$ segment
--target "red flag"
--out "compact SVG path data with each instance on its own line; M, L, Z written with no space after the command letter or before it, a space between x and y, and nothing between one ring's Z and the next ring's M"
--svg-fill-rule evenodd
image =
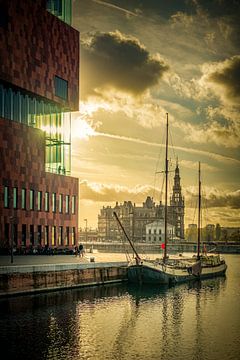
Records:
M165 243L162 243L161 246L162 249L165 249Z

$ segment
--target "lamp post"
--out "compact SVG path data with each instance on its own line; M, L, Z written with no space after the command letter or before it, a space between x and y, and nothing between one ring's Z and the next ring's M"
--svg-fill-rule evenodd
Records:
M11 233L10 242L10 247L11 261L11 265L13 262L13 240L14 228L13 230L14 217L12 216L10 216Z

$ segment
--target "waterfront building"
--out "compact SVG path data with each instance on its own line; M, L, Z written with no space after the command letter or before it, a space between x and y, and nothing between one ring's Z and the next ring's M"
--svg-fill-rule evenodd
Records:
M149 243L160 242L164 242L165 236L165 227L164 220L162 219L160 219L146 225L146 242ZM171 224L167 224L167 235L168 239L174 239L175 237L175 226L174 226Z
M71 0L13 0L1 2L0 33L1 52L0 71L0 162L1 166L0 181L0 250L7 252L12 246L21 252L30 247L72 247L77 241L78 217L78 179L71 177L71 111L79 110L79 32L71 27Z
M119 231L118 225L113 214L114 210L116 212L128 235L136 242L147 242L146 233L146 225L164 218L164 206L161 201L157 205L150 196L148 196L142 206L138 206L130 201L124 201L123 205L118 203L113 207L109 206L101 208L98 217L98 233L99 241L121 241L122 237L121 231ZM181 193L181 189L179 171L178 163L175 172L173 191L168 208L168 223L175 227L174 236L180 238L184 238L184 199Z

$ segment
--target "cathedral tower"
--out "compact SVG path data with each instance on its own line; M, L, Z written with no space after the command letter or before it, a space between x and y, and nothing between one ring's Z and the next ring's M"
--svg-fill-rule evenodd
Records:
M175 228L176 236L181 238L182 240L184 237L184 199L182 195L181 190L180 180L181 180L179 172L178 159L177 161L175 171L173 190L173 193L170 199L170 205L172 217L172 222L175 226Z

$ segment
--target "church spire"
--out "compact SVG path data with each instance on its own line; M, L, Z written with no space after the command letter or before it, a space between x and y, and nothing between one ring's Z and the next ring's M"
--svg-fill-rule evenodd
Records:
M181 188L181 179L179 169L179 162L177 157L174 179L173 192L170 200L170 204L172 208L172 214L175 227L176 235L181 238L184 238L184 199L182 195Z

